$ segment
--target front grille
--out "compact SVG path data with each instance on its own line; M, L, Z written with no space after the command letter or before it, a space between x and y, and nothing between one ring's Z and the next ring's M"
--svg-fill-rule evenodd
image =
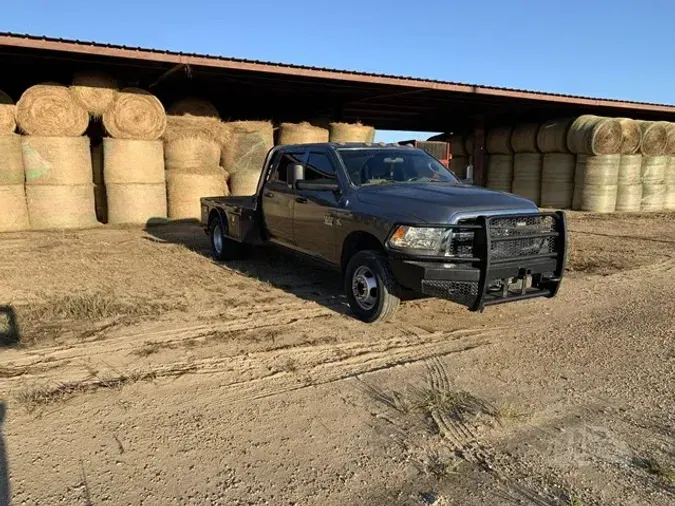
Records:
M459 304L468 306L472 306L478 297L478 282L460 281L424 280L422 280L422 293L429 296L447 299Z
M550 216L534 216L530 217L507 217L490 220L491 258L496 260L554 253L556 245L556 220ZM553 234L546 237L530 238L522 238L526 236L539 235L542 234Z

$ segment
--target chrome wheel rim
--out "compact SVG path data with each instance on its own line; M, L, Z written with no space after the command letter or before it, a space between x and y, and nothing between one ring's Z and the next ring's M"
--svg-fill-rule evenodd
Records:
M212 235L214 248L217 254L221 254L223 250L223 236L221 232L221 228L219 224L218 224L213 228Z
M377 302L379 294L377 279L369 267L365 266L360 266L355 271L352 278L352 291L357 304L361 308L368 311L373 309Z

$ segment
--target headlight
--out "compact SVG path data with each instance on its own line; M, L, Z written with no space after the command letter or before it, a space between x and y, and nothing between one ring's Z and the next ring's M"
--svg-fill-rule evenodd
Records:
M407 226L399 226L392 235L389 241L390 246L399 249L413 249L428 254L436 254L440 253L442 240L445 230L441 228L413 227Z

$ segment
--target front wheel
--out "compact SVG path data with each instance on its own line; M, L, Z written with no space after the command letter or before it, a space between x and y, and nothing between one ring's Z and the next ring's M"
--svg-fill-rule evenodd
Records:
M374 323L387 321L393 316L400 304L399 291L398 285L392 273L386 256L380 252L372 250L357 252L349 261L345 273L345 293L350 306L356 317L367 323Z
M215 217L211 222L209 227L211 243L212 254L218 261L225 261L241 259L247 257L247 249L246 245L242 244L227 237L226 232L223 228L223 223L219 217Z

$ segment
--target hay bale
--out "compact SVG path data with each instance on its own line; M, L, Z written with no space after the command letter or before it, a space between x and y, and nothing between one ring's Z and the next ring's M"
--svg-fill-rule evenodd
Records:
M187 115L195 117L208 118L213 118L218 119L219 115L218 111L212 103L204 99L193 97L186 97L171 104L167 109L167 114L171 116L182 116Z
M290 123L282 123L279 128L277 145L302 144L329 142L329 130L314 126L306 122L296 124Z
M26 186L27 208L32 229L40 230L45 229L87 228L97 225L93 189L93 183L76 185L46 185Z
M666 187L664 201L664 210L671 211L675 211L675 184L667 184Z
M118 93L112 105L103 115L103 124L106 130L113 138L122 139L157 140L163 135L166 125L166 116L163 106L157 97L146 91L136 88L125 88Z
M641 208L642 190L643 192L642 184L621 184L617 186L617 193L615 211L618 212L639 212Z
M39 84L29 88L23 93L16 106L16 118L19 128L27 134L38 136L73 137L81 136L85 131L89 122L89 116L85 108L75 101L67 87L50 84Z
M670 157L664 156L645 156L642 158L641 173L641 179L642 183L653 184L664 184L665 180L666 170L670 163Z
M260 171L256 173L252 172L243 171L230 175L229 182L229 187L230 191L233 196L250 196L255 194L257 190L257 186L260 176Z
M616 154L613 155L578 155L575 173L575 186L573 198L573 208L586 211L603 213L615 211L619 169L622 155Z
M575 155L564 153L548 153L543 155L542 162L541 191L540 203L542 207L566 209L571 207L574 188L574 179L576 164L576 160Z
M512 189L512 193L528 199L539 206L541 194L541 186L543 155L536 153L516 153L514 156L514 163Z
M115 79L106 73L93 71L78 72L74 75L70 91L73 97L92 117L97 118L101 116L113 103L118 92L118 84Z
M15 118L16 108L11 97L1 90L0 91L0 135L8 135L13 133L16 128L16 123Z
M168 215L169 219L185 219L192 218L199 219L201 215L200 198L212 196L225 196L229 194L226 180L227 174L221 167L209 167L198 172L188 173L175 170L167 170L166 178L167 182L167 195Z
M345 143L349 142L370 143L374 142L375 130L372 126L366 126L359 123L352 124L335 122L329 124L329 141L332 142Z
M573 121L572 117L563 119L555 119L544 122L539 128L537 134L537 148L543 153L568 153L569 149L567 145L567 137L569 129Z
M675 124L668 122L659 122L662 123L666 131L666 145L664 155L675 155Z
M617 120L621 126L622 138L620 149L620 154L629 155L637 153L642 142L642 134L640 126L637 121L627 118L618 118Z
M0 185L23 185L25 178L23 157L21 143L21 136L14 134L0 136Z
M222 139L221 166L231 175L240 172L253 173L257 175L261 172L263 164L268 152L273 146L273 128L271 122L261 121L239 121L241 122L224 123L222 131Z
M30 186L41 185L86 185L91 184L93 174L90 147L90 141L88 137L58 137L24 136L22 140L22 147L26 179L26 185Z
M511 192L513 176L513 155L492 155L488 157L487 166L487 180L486 184L487 188L499 191Z
M197 138L179 138L179 139L164 143L164 154L166 170L179 170L188 171L205 167L218 167L221 157L221 148L219 143L211 139Z
M642 188L642 197L640 210L644 212L658 212L664 210L666 198L666 185L662 183L643 183Z
M670 156L669 159L668 164L665 171L664 180L666 184L671 185L675 185L675 156Z
M567 141L568 147L570 151L577 154L598 155L605 155L616 154L620 152L622 140L622 130L621 125L618 120L611 118L605 118L592 115L584 115L575 119L568 130Z
M469 162L468 157L464 156L455 156L453 155L450 161L450 169L458 178L463 179L466 177L466 169Z
M640 184L641 182L642 154L633 154L631 155L621 155L617 184L622 185L633 185Z
M451 153L453 156L456 155L460 157L465 157L469 154L466 149L465 140L462 136L453 136L446 142L450 142Z
M486 151L490 154L510 154L514 152L511 146L512 126L503 126L501 127L493 128L487 131L485 142Z
M0 185L0 232L4 232L28 230L30 226L24 185L22 184L4 185Z
M161 141L153 141L104 138L103 142L104 158L104 184L157 183L165 184L163 145Z
M537 136L540 125L537 123L524 123L514 127L511 137L511 146L514 152L519 153L539 153L537 142Z
M162 138L166 142L170 142L181 139L195 139L195 138L212 140L222 144L223 130L223 124L218 118L194 116L189 114L181 116L168 116L166 128Z
M106 191L108 206L108 224L127 224L146 225L157 220L166 220L167 212L166 183L130 183L126 184L106 183Z
M640 146L640 152L646 156L660 156L665 154L668 140L668 131L663 122L638 121L642 134L642 142Z

